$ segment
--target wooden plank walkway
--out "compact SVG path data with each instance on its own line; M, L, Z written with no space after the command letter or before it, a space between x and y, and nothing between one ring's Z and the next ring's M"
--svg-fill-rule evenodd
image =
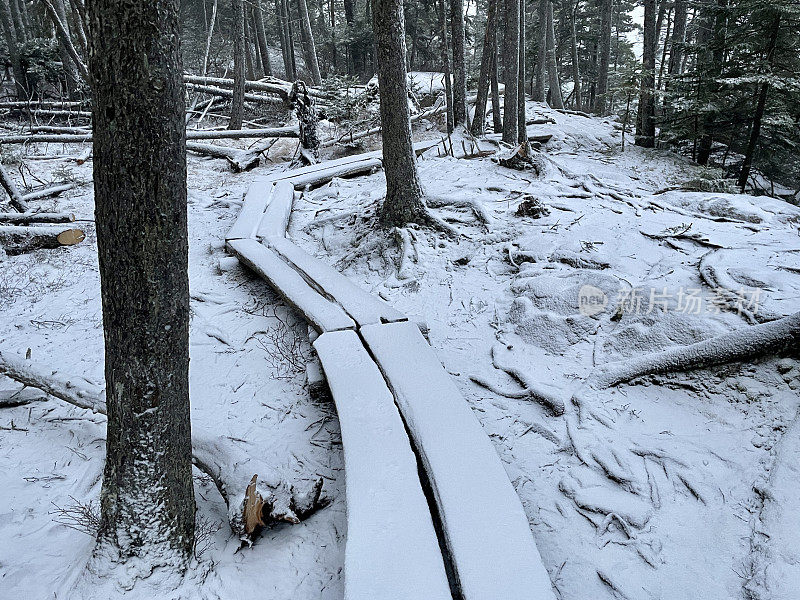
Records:
M369 356L355 331L336 331L323 334L315 340L314 345L323 367L339 416L344 454L347 515L347 538L345 558L345 599L350 600L375 599L410 600L451 600L451 594L440 549L427 503L418 476L417 462L393 398L378 368Z
M341 175L381 165L379 153L367 153L271 176L255 182L246 195L241 214L226 238L229 249L245 264L257 272L322 335L314 342L339 413L345 456L348 517L348 533L345 566L345 595L347 600L375 600L379 598L413 600L554 600L551 584L534 541L524 510L493 446L458 389L416 327L404 315L363 290L333 268L302 250L285 237L296 189L319 184ZM419 152L436 145L435 141L414 145ZM428 488L433 498L426 499L421 490ZM432 533L433 526L439 527L439 540ZM450 582L442 575L449 568Z

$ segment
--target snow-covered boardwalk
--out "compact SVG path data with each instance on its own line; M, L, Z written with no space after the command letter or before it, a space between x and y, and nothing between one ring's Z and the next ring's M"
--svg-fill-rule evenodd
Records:
M487 435L417 327L406 316L352 283L349 279L292 243L285 235L296 191L341 176L369 172L381 166L380 154L374 152L328 162L260 179L248 191L239 217L225 239L229 250L260 275L321 334L314 343L339 414L344 449L348 520L345 566L345 597L349 600L447 600L524 600L554 598L549 579L536 546L524 510ZM418 152L432 145L417 145Z

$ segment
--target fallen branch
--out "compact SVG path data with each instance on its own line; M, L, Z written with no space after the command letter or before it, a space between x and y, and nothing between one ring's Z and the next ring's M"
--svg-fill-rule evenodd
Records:
M0 163L0 184L5 190L9 197L12 207L21 212L29 212L29 207L13 180L3 166Z
M193 461L197 467L211 478L229 508L229 522L232 529L242 540L250 543L265 525L273 521L297 523L328 503L321 495L322 479L317 477L313 482L306 482L303 492L285 481L274 468L252 457L227 438L201 432L195 429L192 436ZM26 360L0 351L0 373L26 386L39 389L56 398L82 409L106 415L104 390L83 378L62 376L48 368L37 366Z
M33 223L66 223L75 221L75 214L64 212L61 213L29 212L24 213L0 213L0 223L15 225L27 225Z
M277 84L252 81L245 81L245 90L266 92L278 95L283 101L288 103L288 99L291 86L290 84L282 85ZM234 81L233 79L184 75L184 82L188 85L196 89L205 87L221 86L233 87ZM223 91L229 90L222 90L218 87L212 89Z
M8 255L15 255L39 249L49 249L78 244L85 239L85 234L81 229L40 226L23 226L9 225L0 227L0 245Z
M192 142L187 142L187 150L203 155L226 159L235 172L242 172L258 166L260 162L262 153L269 149L276 142L276 138L269 138L259 142L249 149L240 149L222 146Z
M185 84L200 93L223 98L233 98L233 91L213 86L190 83ZM244 97L245 101L254 102L261 102L273 104L286 102L279 99L263 95L249 93L245 93Z
M60 184L46 187L23 195L23 200L27 201L49 197L58 195L65 191L73 189L76 187L76 183L69 183L65 184Z
M188 130L186 136L188 140L211 139L275 138L299 138L299 129L295 126L273 128L256 128L237 130ZM0 144L49 143L76 143L91 142L93 138L91 133L85 134L38 134L22 135L0 136Z

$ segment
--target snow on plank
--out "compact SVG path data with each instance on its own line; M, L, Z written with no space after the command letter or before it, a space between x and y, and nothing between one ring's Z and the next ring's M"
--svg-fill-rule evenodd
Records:
M233 226L229 231L226 237L227 241L238 239L248 239L254 237L261 221L262 216L269 203L275 184L267 179L259 179L254 181L244 196L243 206Z
M451 600L450 589L428 505L421 487L416 460L393 398L379 370L366 351L355 331L337 331L322 334L314 343L335 402L340 423L345 465L347 516L347 534L345 556L345 600Z
M359 326L370 324L400 321L406 321L407 317L392 307L365 291L335 269L309 254L282 236L266 239L265 243L274 249L322 290L326 296L333 298Z
M491 442L433 351L413 323L401 323L364 326L360 332L394 394L430 482L441 519L445 540L464 600L554 600L551 583L543 565L520 501Z
M295 309L319 332L355 328L355 323L339 306L329 301L312 289L298 273L274 252L253 239L234 239L227 242L229 248L242 262L260 275Z
M371 172L382 167L382 160L374 157L363 160L349 162L341 165L329 166L325 162L315 166L319 168L312 172L301 174L294 172L290 180L296 189L303 189L309 186L316 186L327 182L336 177L347 177Z
M265 238L275 236L284 237L287 230L294 199L295 188L289 180L282 180L275 183L269 204L261 217L260 223L257 227L256 237Z

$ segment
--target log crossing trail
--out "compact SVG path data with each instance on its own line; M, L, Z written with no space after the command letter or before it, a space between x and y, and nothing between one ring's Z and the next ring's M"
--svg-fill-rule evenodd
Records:
M239 216L226 237L227 249L257 273L320 333L313 343L339 414L344 452L347 517L345 561L345 599L355 600L555 600L552 588L520 501L491 442L418 327L403 314L362 289L333 268L310 255L285 236L297 190L327 182L334 177L368 173L382 166L380 151L330 161L257 179L247 191ZM418 154L434 146L434 141L414 145Z

